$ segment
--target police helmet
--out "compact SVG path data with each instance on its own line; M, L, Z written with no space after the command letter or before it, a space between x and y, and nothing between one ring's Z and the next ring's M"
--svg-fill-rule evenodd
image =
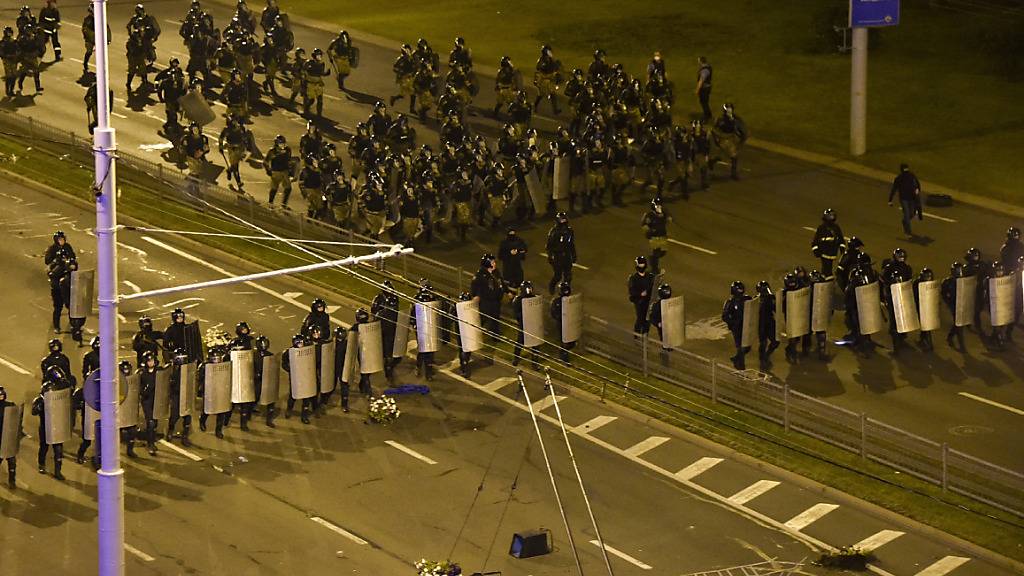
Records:
M412 52L412 48L408 43L404 43L401 48L402 52L407 53Z
M392 290L394 289L393 284L389 279L384 279L381 284L383 289Z
M274 143L275 141L275 145L278 144L285 144L286 142L286 137L282 134L278 134L275 138Z
M169 62L170 67L175 68L179 66L180 62L178 58L171 58Z
M857 265L871 265L871 258L869 254L865 252L860 252L857 256Z
M48 341L48 348L50 352L61 352L63 346L61 340L55 338Z
M296 48L295 49L295 57L304 56L306 52L304 48L300 47Z
M520 289L523 294L530 297L533 293L533 285L532 281L525 280L520 284Z
M61 385L67 386L69 384L67 374L59 367L52 365L47 368L44 378L46 384Z
M656 212L660 214L663 208L662 204L659 198L660 197L656 197L650 201L650 208ZM596 141L600 143L600 140Z
M1012 226L1008 228L1007 234L1007 238L1013 240L1019 240L1021 235L1020 229L1016 226Z
M135 13L140 15L144 13L145 9L142 3L140 3L135 6Z
M563 211L559 211L556 215L555 220L559 223L563 223L563 224L568 222L568 218L567 213Z
M824 282L825 280L824 276L817 270L813 268L808 275L809 279L813 282L816 283L820 282Z
M907 258L907 254L905 250L901 248L894 249L892 254L893 260L900 263L905 262Z
M459 297L459 301L465 302L468 301L472 300L472 296L469 292L465 291L464 291L460 293Z
M664 283L659 286L658 290L658 294L659 298L664 299L670 298L672 295L672 289L670 285L666 283Z
M313 300L310 307L310 312L324 312L326 309L326 303L324 299L318 297Z
M465 45L465 39L460 36L455 38L455 45L461 47Z
M503 56L500 61L500 66L503 67L510 67L511 65L511 59L507 56Z
M798 285L798 279L795 273L789 273L784 276L783 281L784 287L788 290L795 290Z
M237 336L241 336L250 333L250 328L247 322L243 321L237 323L235 328L235 332Z
M306 339L304 335L300 334L295 334L292 338L292 347L302 347L306 345Z
M833 209L828 208L823 211L822 220L828 222L834 222L836 219L836 215Z
M5 388L2 386L0 386L0 401L5 401L7 398L7 394Z
M323 53L322 49L318 48L315 48L312 52L312 56L314 59L320 57L322 57Z
M956 278L965 276L965 271L964 264L959 261L954 261L951 267L951 275Z
M641 255L636 257L634 261L635 263L635 267L638 272L647 270L648 262L646 256Z
M571 294L571 284L567 281L562 281L559 285L559 294L562 296L567 296Z
M734 113L734 106L731 102L727 102L723 104L723 113L731 117Z
M489 269L495 262L495 257L490 253L486 253L481 257L480 264L481 268Z
M766 296L771 294L771 288L769 282L766 280L760 280L756 285L756 290L761 296ZM788 277L792 274L787 274Z
M173 323L184 322L185 318L185 311L179 307L174 309L171 313L171 319Z
M930 281L934 279L934 275L932 269L925 267L920 270L919 276L921 281Z
M992 277L1001 277L1005 275L1005 268L1002 262L997 260L992 263Z
M418 286L423 290L432 290L432 286L429 280L425 277L421 277L418 282Z
M146 367L151 360L156 364L156 358L153 352L147 350L142 354L141 359L141 366Z
M745 286L743 282L737 280L732 283L730 287L730 291L733 296L739 296L745 294Z
M848 245L849 249L856 249L864 247L864 243L858 236L854 236L850 238Z
M800 265L797 265L792 272L798 280L799 279L807 276L807 269Z
M54 232L53 237L54 244L55 243L56 243L61 239L65 239L66 241L66 236L64 232L63 231L58 229L58 230Z
M595 60L599 60L603 58L606 54L604 50L599 48L597 49L596 49L593 55Z
M965 258L968 263L977 263L981 257L981 253L979 249L975 247L971 247L966 253Z
M4 37L5 36L13 36L13 28L9 26L5 26L3 30Z
M148 331L152 329L152 320L148 315L144 315L139 318L138 323L140 330Z
M361 307L356 310L355 315L355 319L357 323L365 323L369 322L370 318L368 311L365 308Z
M375 103L373 111L374 113L381 112L385 112L386 110L386 106L383 101L379 100Z
M92 350L99 351L100 345L100 337L98 336L94 336L91 340L90 342L90 346Z
M132 368L131 363L127 360L123 360L118 363L118 370L123 374L129 374L132 372Z

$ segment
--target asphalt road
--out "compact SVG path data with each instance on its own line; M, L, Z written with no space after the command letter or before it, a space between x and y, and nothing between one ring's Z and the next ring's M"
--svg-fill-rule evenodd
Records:
M571 574L572 562L530 421L507 369L489 367L477 370L472 381L446 373L432 383L429 396L399 396L403 417L391 428L365 424L362 399L347 416L336 407L309 427L283 417L272 431L256 419L249 434L230 426L223 441L196 431L194 449L181 453L161 444L158 456L126 461L126 521L129 569L134 573L318 574L328 570L357 574L406 574L415 559L453 557L472 570L485 568L513 575ZM950 546L942 536L928 535L859 506L838 502L816 490L752 465L709 443L651 428L642 421L558 389L568 397L559 402L606 542L618 552L612 558L617 574L677 574L754 563L765 557L795 562L814 557L809 544L846 545L873 541L882 573L923 576L1002 574L1000 569ZM91 212L13 183L5 183L1 224L6 241L0 247L9 303L3 325L19 327L0 336L3 381L15 401L30 399L38 382L37 365L49 336L49 303L41 260L55 221L66 230L86 269L94 263ZM34 472L35 419L27 416L17 491L0 488L0 565L14 573L64 573L95 565L95 496L92 470L67 460L64 484ZM300 322L311 295L297 291L295 284L273 280L128 303L123 308L121 343L126 356L135 318L145 311L162 328L172 307L182 306L205 327L229 327L242 318L270 338L277 351ZM196 255L174 237L153 238L125 232L119 236L121 291L132 292L245 272L211 254ZM602 566L557 428L550 425L553 407L544 400L540 381L528 382L584 567L596 573ZM513 560L506 554L513 531L550 527L557 546L553 554L530 560ZM415 382L409 361L398 372L399 383ZM82 354L65 334L62 338L75 365ZM331 307L336 319L349 320L352 309ZM518 473L517 487L509 501L510 486ZM89 318L87 337L96 324Z
M997 252L1008 224L1022 225L1005 216L968 206L929 211L923 222L913 222L918 237L908 240L901 234L898 209L885 207L887 188L879 182L749 149L743 154L741 182L716 179L709 192L695 192L689 200L673 199L668 208L675 218L665 278L687 297L688 350L724 359L733 354L725 330L718 317L731 280L741 279L751 286L764 277L778 290L783 273L798 264L817 267L808 247L822 208L833 207L847 236L860 235L877 263L898 246L906 248L915 271L927 264L940 279L969 246L978 246L988 259ZM913 350L894 360L886 348L864 358L840 349L828 364L810 360L787 366L780 350L769 372L793 388L1015 470L1024 469L1024 458L1016 443L1024 401L1020 375L1024 373L1024 358L1019 343L1002 352L991 351L973 334L968 335L969 354L963 355L946 348L941 330L935 334L936 353L928 354ZM587 294L587 311L625 327L632 326L624 285L633 258L647 249L638 225L648 195L635 190L629 206L575 219L581 266L576 272L576 288ZM81 72L80 8L68 7L63 11L65 60L50 67L43 74L44 95L27 94L0 104L84 134L83 86L76 84ZM341 94L328 83L324 130L331 139L340 140L369 113L373 102L395 92L390 67L395 51L362 42L362 66L349 78L350 94ZM154 98L117 103L115 121L121 148L155 156L164 140L156 133L163 120L163 109ZM465 244L447 236L420 251L449 263L473 267L483 251L495 251L498 233L483 229L473 231ZM185 9L174 2L149 5L165 30L157 47L160 63L173 56L185 59L175 23ZM294 144L306 123L291 110L257 116L253 127L264 150L277 133L285 133ZM112 7L112 86L123 96L125 6ZM328 45L331 33L295 25L296 44L308 48ZM540 252L548 223L539 221L523 230L535 256ZM250 167L243 173L250 193L262 200L264 173ZM527 265L528 276L546 283L549 271L539 255ZM437 142L433 124L416 124L421 141ZM470 123L492 135L496 122L477 116ZM478 101L487 109L492 97L486 78ZM225 21L228 11L218 4L209 5L219 23ZM832 336L844 333L841 315L834 317ZM888 347L888 336L880 333L875 340ZM554 121L538 118L541 127L552 127ZM213 140L222 125L219 119L210 135ZM756 134L756 118L746 119ZM303 206L297 193L292 205Z

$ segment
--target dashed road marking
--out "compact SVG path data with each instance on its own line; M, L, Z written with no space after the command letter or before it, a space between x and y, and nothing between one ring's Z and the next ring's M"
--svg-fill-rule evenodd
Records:
M958 394L964 397L1002 409L1020 415L1024 415L1024 410L1013 407L966 392L959 392Z
M368 541L367 541L352 533L318 516L314 516L310 518L314 522L360 545L369 545Z
M134 293L139 293L142 291L140 287L132 282L127 280L123 280L122 283L129 287Z
M916 574L915 576L943 576L947 574L963 564L969 561L970 558L954 556L946 556Z
M739 504L744 504L754 499L772 489L781 483L777 481L765 480L761 480L729 497L729 501Z
M838 505L825 503L818 503L811 507L784 523L785 526L794 530L799 531L813 523L839 507Z
M590 268L586 266L575 263L573 263L573 268L578 268L582 270L589 270ZM542 252L540 255L546 258L549 257L547 253Z
M668 437L652 436L624 450L624 453L632 457L637 457L659 446L664 443L669 441Z
M698 246L670 238L666 240L670 243L678 245L711 255L717 255L718 253L714 251Z
M905 534L905 532L893 530L882 530L877 533L867 538L852 546L853 548L868 552L875 550L888 543Z
M685 481L689 481L699 475L715 466L723 461L723 458L708 457L704 457L675 473L674 476L678 479Z
M0 357L0 364L20 374L25 375L32 375L29 371L17 364L13 362Z
M616 549L605 543L604 546L605 550L613 555L634 565L643 570L652 570L653 567L627 554ZM600 548L602 544L597 540L590 540L590 543Z
M957 220L929 213L923 213L923 216L942 221L950 223L957 223Z
M175 445L165 439L162 439L157 443L172 450L196 462L200 462L203 461L203 458L193 453Z
M532 403L533 411L540 412L554 405L555 400L549 395L548 395ZM558 402L560 402L566 398L565 396L556 396Z
M436 465L437 462L395 441L388 440L384 443L406 454L431 465Z
M615 421L618 417L602 415L593 418L590 420L572 429L576 432L582 434L592 432L609 423Z
M140 559L145 562L151 562L155 560L155 558L127 543L124 543L124 550L134 555Z

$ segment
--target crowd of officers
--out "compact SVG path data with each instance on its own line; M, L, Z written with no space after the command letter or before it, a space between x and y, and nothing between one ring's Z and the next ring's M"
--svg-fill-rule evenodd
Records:
M770 356L779 345L776 313L786 317L787 294L818 285L829 286L828 290L810 290L811 301L806 312L817 314L814 298L826 299L827 316L835 309L843 310L847 333L835 343L847 346L858 352L866 353L878 346L871 338L887 322L892 341L892 353L896 355L908 348L907 337L910 332L919 331L919 347L926 352L934 349L931 332L939 329L938 311L922 303L920 284L937 282L938 296L952 317L946 337L948 346L966 354L965 330L974 331L992 350L1004 350L1011 341L1014 328L1021 321L1024 296L1021 280L1024 269L1024 245L1019 227L1010 226L996 260L987 260L977 247L969 248L961 259L951 263L949 275L940 280L931 268L923 267L915 274L906 250L898 247L877 267L860 237L845 237L833 210L827 208L811 242L812 254L820 260L820 268L809 272L801 265L783 277L782 295L778 298L766 279L756 283L757 323L745 322L745 303L753 299L742 282L733 281L721 318L732 334L736 352L731 359L737 369L746 369L745 356L756 340L762 370L771 366ZM786 359L793 364L799 360L798 344L802 346L802 356L809 355L814 340L819 359L827 362L827 321L813 327L805 334L787 338ZM1016 278L1003 283L1012 287L1004 293L994 294L991 280L1006 277ZM912 297L900 301L893 287L912 282ZM861 287L878 285L877 298L860 299ZM913 308L911 316L920 320L918 324L903 322L904 307ZM879 322L864 327L862 319L870 319L880 306ZM982 312L987 312L989 326L986 331L982 324ZM973 293L957 294L965 288Z
M60 14L55 0L47 0L46 6L40 10L38 19L27 5L20 9L14 28L6 25L3 30L3 37L0 41L0 57L3 63L5 97L13 98L22 94L25 79L30 76L34 82L36 95L44 91L40 81L40 74L43 68L42 61L48 46L52 46L54 63L62 59L59 31L61 24Z

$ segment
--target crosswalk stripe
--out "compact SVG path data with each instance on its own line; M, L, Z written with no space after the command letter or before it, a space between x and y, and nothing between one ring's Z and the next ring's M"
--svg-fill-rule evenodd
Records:
M759 480L746 488L738 492L729 498L729 501L738 504L744 504L754 499L777 486L781 483L777 481L765 480Z
M592 432L605 425L616 420L618 417L602 415L593 418L590 420L574 428L574 432L583 433Z
M518 380L514 377L500 377L483 386L484 389L492 392L496 392L500 389Z
M803 529L839 507L838 505L825 503L818 503L804 511L785 523L788 528L799 531Z
M652 436L624 450L624 453L629 456L637 457L661 445L670 439L666 437Z
M685 468L678 471L674 475L677 479L687 481L692 479L713 467L723 461L723 459L711 457L703 457Z
M872 551L888 543L905 534L905 532L893 530L882 530L877 533L865 539L858 543L853 545L854 548L867 552Z
M554 401L550 395L548 395L534 402L533 403L533 410L540 412L554 405ZM558 402L560 402L566 398L565 396L556 396Z
M951 556L946 556L916 574L915 576L943 576L969 561L970 559L965 557Z

